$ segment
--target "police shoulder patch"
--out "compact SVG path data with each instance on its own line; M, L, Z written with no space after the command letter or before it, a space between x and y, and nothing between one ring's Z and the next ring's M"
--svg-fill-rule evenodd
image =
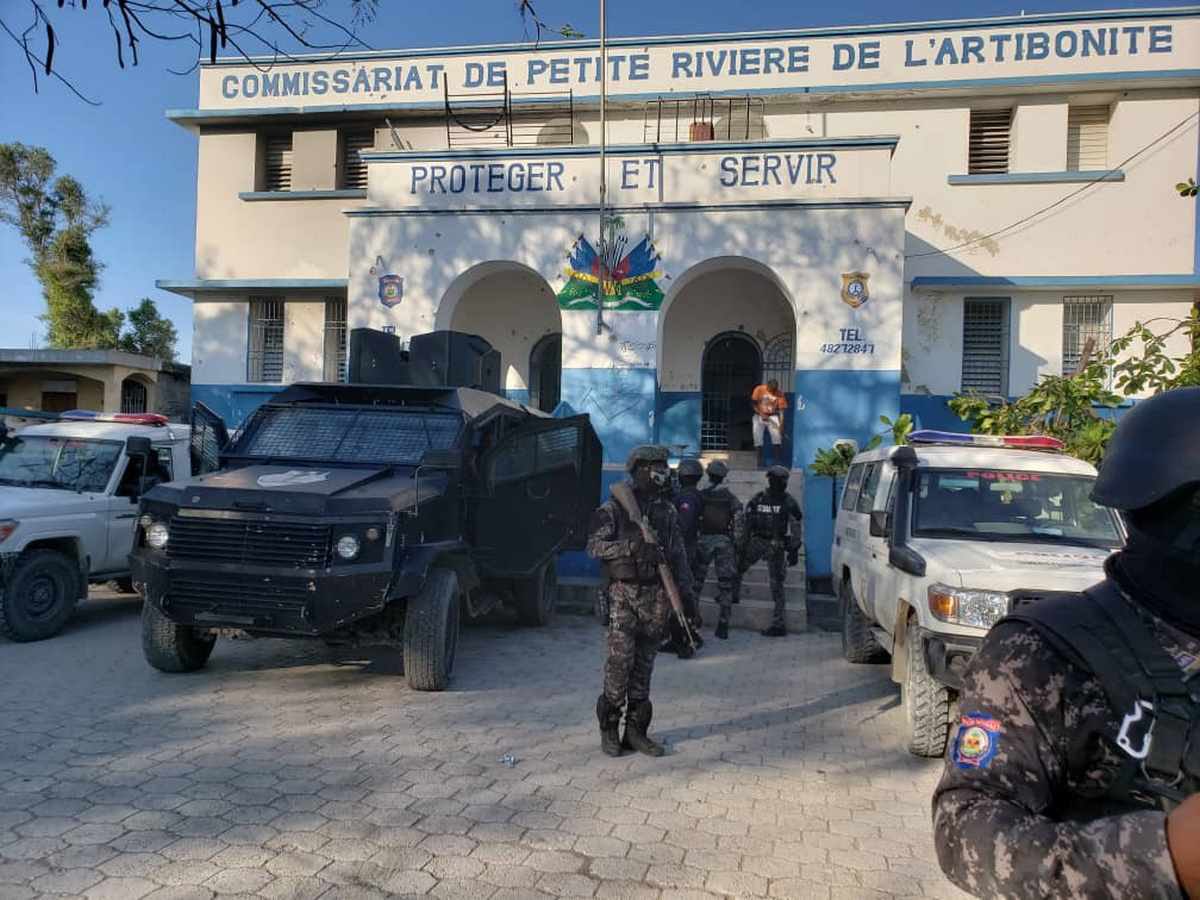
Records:
M1003 730L1001 723L994 717L985 712L974 712L962 715L954 742L951 756L952 760L959 769L986 768L991 764L998 750Z

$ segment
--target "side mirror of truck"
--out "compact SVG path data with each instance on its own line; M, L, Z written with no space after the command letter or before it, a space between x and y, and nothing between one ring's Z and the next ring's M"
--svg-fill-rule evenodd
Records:
M127 437L125 447L126 451L126 455L132 458L139 457L148 460L153 451L152 444L149 438L141 436L131 436Z
M885 538L889 536L892 528L891 513L885 510L877 510L870 513L869 532L871 537L878 537Z

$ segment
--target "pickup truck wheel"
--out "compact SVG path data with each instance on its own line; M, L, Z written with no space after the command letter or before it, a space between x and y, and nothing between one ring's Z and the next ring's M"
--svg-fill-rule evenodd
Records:
M201 635L192 627L175 624L150 602L144 602L142 609L142 645L145 658L150 665L163 672L176 673L195 671L204 666L212 652L216 641L215 635Z
M124 594L134 594L138 592L135 589L132 577L118 578L114 582L117 590Z
M79 574L77 566L65 555L53 550L32 550L23 555L15 565L7 589L0 594L0 634L14 641L25 642L47 639L61 631L75 606L79 593Z
M901 687L903 708L905 712L909 734L908 749L911 754L922 757L941 757L945 751L950 725L950 711L953 699L951 690L932 677L926 669L916 618L909 620L906 633L907 673Z
M871 631L870 623L859 607L848 579L843 581L839 592L842 610L842 648L845 659L852 663L878 663L886 661L889 655L878 643Z
M554 561L550 560L532 578L515 580L513 587L518 619L521 625L533 627L543 627L550 624L554 616L557 598L557 575Z
M461 596L456 574L450 569L434 568L430 572L421 591L408 602L405 616L403 654L405 675L411 688L422 691L441 691L446 689L453 669L459 635Z

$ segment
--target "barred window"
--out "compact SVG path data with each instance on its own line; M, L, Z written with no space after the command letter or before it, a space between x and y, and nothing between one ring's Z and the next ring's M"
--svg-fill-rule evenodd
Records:
M327 382L347 382L347 300L343 298L327 298L325 302L324 355L323 380Z
M247 358L247 378L249 382L279 383L283 378L284 315L284 302L282 298L252 297L249 301L249 342Z
M1065 296L1063 302L1063 351L1062 374L1072 375L1079 369L1086 351L1093 357L1107 350L1113 339L1113 327L1112 323L1113 295L1094 295L1090 296Z
M1008 298L968 298L964 300L962 390L973 390L986 395L1007 396L1009 387L1009 356L1010 302Z
M263 190L279 192L290 191L292 186L293 137L292 133L267 135L265 139Z
M342 130L340 134L341 158L341 189L366 189L368 181L368 166L361 156L361 151L373 149L375 144L375 132L373 126Z
M1110 110L1107 105L1092 106L1070 106L1068 112L1067 171L1099 171L1108 169L1107 150Z
M1003 174L1009 171L1010 142L1013 112L1011 108L999 109L974 109L970 110L968 165L968 174Z

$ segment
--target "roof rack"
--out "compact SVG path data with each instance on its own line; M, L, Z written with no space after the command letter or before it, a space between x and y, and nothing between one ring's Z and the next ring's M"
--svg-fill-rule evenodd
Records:
M953 446L971 446L984 448L1015 449L1062 453L1066 445L1060 440L1053 437L1042 435L980 435L924 429L911 432L908 439L911 444Z

